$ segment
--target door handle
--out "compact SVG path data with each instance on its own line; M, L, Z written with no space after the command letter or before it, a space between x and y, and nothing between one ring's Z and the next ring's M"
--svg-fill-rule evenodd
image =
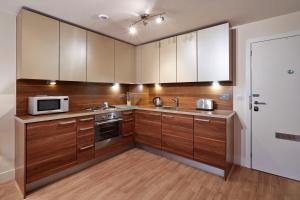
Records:
M267 103L263 102L254 101L254 104L257 105L267 105L265 104Z

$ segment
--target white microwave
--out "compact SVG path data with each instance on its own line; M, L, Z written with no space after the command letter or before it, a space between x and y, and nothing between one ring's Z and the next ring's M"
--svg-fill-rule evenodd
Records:
M36 96L32 97L28 97L28 113L32 115L48 114L55 113L68 112L69 110L69 97L67 96Z

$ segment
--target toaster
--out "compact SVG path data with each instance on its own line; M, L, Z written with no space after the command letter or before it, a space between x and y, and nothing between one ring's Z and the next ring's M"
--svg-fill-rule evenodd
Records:
M196 109L203 110L211 111L214 110L214 101L211 99L206 99L202 98L204 99L198 99L196 102Z

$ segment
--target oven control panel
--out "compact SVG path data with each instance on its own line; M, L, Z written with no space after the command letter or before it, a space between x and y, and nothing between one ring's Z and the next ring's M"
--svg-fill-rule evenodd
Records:
M95 121L105 121L113 119L117 119L121 117L121 113L119 112L110 112L101 114L95 116Z

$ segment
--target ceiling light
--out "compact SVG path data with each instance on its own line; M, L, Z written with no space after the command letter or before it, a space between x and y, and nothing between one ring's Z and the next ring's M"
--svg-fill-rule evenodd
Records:
M109 19L109 16L104 14L100 14L99 13L98 18L104 21Z
M212 84L212 87L215 89L219 89L220 87L220 83L216 81L215 80Z
M164 20L164 17L162 16L160 16L156 18L156 22L157 24L161 24Z
M50 80L46 82L48 83L46 84L51 85L56 85L56 81L54 80Z
M129 33L133 35L136 34L137 30L135 26L130 26L129 29Z

